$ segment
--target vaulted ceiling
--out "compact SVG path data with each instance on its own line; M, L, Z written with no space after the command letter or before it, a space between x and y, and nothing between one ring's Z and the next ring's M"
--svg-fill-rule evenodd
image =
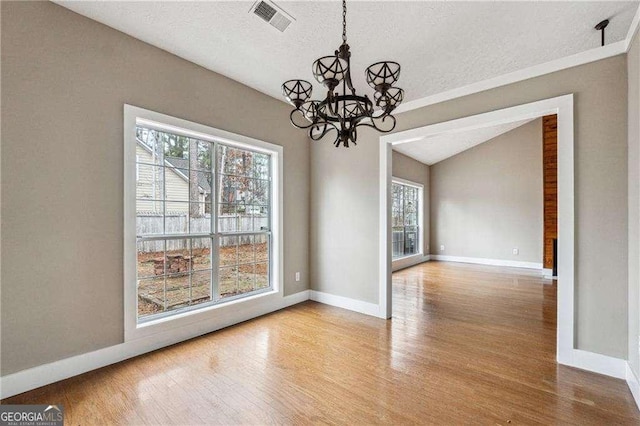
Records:
M381 2L348 1L348 40L352 50L352 72L358 92L372 94L364 80L365 66L380 60L395 60L403 66L398 85L406 90L405 101L418 99L598 47L601 38L594 25L607 17L612 21L607 30L607 43L624 40L638 6L637 2ZM341 42L341 4L334 1L281 2L277 4L296 19L285 32L281 32L250 12L253 2L167 2L57 1L63 6L207 68L220 73L281 100L280 85L287 79L300 78L312 81L311 64L318 57L332 54ZM316 82L313 97L320 98L324 89Z
M422 139L413 140L409 142L398 144L393 146L393 150L399 152L415 159L427 165L432 165L480 144L488 141L500 135L508 132L533 120L534 119L527 119L478 129L462 131L451 131L428 136Z

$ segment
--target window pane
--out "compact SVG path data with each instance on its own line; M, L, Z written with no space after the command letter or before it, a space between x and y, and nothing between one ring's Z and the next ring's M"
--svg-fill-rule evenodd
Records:
M219 238L220 245L219 254L219 266L230 266L238 264L238 255L237 253L238 249L237 244L239 239L235 236L231 236L225 237L223 236Z
M192 139L191 142L197 144L197 160L192 168L203 170L211 171L212 153L212 143L204 141L196 141Z
M222 298L233 296L237 293L237 280L238 270L237 265L233 267L221 267L219 270L219 297Z
M187 273L191 271L192 260L191 253L191 241L188 239L175 239L166 241L166 274L172 274Z
M136 199L141 200L160 200L164 199L164 168L159 166L137 163ZM138 203L138 210L142 206ZM145 210L149 210L148 206Z
M211 195L212 181L212 173L195 170L191 169L189 172L189 177L190 187L189 194L190 196L189 201L203 203Z
M157 211L138 211L136 219L136 235L139 236L151 235L164 233L164 222L165 220L163 212L163 202L159 202L159 207ZM137 205L141 205L139 201Z
M271 159L269 155L219 145L219 201L220 205L219 230L223 232L269 230L269 211L271 191L271 184L269 177Z
M404 255L414 254L418 252L418 227L405 227L404 248Z
M220 144L218 147L218 169L222 174L251 177L254 175L253 160L255 155L261 155L250 151L224 145Z
M136 140L137 144L136 148L136 152L139 162L160 165L164 165L164 154L163 143L161 140L160 132L140 127L136 127Z
M189 208L189 232L193 234L211 233L211 218L210 214L205 213L205 209L206 205L203 203L190 203Z
M269 287L269 272L268 263L259 263L255 265L256 283L256 289L261 289Z
M164 144L164 152L165 160L170 163L174 163L174 160L189 160L189 138L180 135L176 135L168 133L160 132L160 136ZM181 166L174 164L177 167L182 167L187 168L183 162L180 162Z
M179 275L166 276L166 310L168 311L178 309L186 306L189 304L191 296L190 287L190 274L179 274Z
M219 202L233 204L241 202L244 202L246 187L246 181L249 179L240 177L228 175L221 175L219 179Z
M165 225L165 234L184 234L188 233L189 221L188 213L189 211L189 202L166 202Z
M164 277L159 277L155 278L138 280L138 316L143 317L164 311L164 292L165 284Z
M267 234L255 235L255 240L256 262L264 262L268 261L269 257L268 236Z
M253 235L243 235L238 237L238 263L241 264L252 263L255 261L255 257L253 241Z
M248 188L246 199L247 204L259 205L263 205L265 206L269 204L269 190L270 182L268 181L256 179L249 179L248 182L249 183Z
M211 300L211 270L203 271L194 272L192 276L192 291L191 295L192 299L191 304L197 304L207 302Z
M246 265L240 265L238 268L238 294L250 292L254 290L255 279L254 270L254 264L248 264Z
M211 238L197 238L191 240L192 250L192 269L196 271L199 270L204 270L211 269Z
M394 227L392 230L392 258L402 257L404 254L404 227Z
M166 184L165 191L165 200L188 202L190 200L189 195L189 170L172 167L165 167L165 178Z
M271 177L269 175L270 171L270 156L266 154L257 153L253 153L253 172L252 176L259 179L267 180Z
M140 278L160 276L164 275L164 262L165 260L164 241L145 241L137 243L137 276Z

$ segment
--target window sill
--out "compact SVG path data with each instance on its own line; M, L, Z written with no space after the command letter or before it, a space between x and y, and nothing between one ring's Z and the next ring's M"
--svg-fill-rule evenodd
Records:
M208 305L198 309L189 310L168 316L150 320L136 325L135 329L125 331L125 341L134 340L162 333L167 333L179 330L182 334L186 328L188 333L196 335L203 334L198 331L204 327L210 331L244 321L254 314L269 310L281 304L283 298L282 291L271 289L266 291L249 296L232 300L227 302Z

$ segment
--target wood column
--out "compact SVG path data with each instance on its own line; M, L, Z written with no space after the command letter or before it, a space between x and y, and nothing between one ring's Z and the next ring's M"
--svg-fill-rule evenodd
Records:
M553 269L553 239L557 238L557 148L557 115L544 116L542 121L543 131L543 186L544 206L543 223L544 233L543 237L544 245L543 262L544 268Z

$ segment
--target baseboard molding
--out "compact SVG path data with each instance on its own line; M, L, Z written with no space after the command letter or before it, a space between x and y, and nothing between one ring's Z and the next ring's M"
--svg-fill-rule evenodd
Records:
M209 329L201 330L187 334L178 329L143 338L133 340L87 353L45 364L0 377L0 398L4 399L24 392L103 367L155 350L218 330L233 324L226 324ZM308 289L295 294L281 298L277 305L262 306L254 310L246 311L246 316L241 321L255 318L308 300L310 296Z
M192 338L212 332L225 327L217 327L186 338L178 333L161 333L167 336L155 335L123 343L28 369L0 377L0 398L3 399L103 367ZM626 380L636 402L640 408L640 387L638 379L624 360L582 350L574 349L558 356L558 363L585 370ZM381 313L379 305L332 294L311 290L305 290L280 299L283 301L275 308L266 308L261 311L253 311L247 319L251 319L309 300L380 318L386 318Z
M381 317L379 305L354 299L313 290L310 290L310 300L329 305L341 308L376 317Z
M626 360L600 354L579 349L572 349L558 352L557 362L561 364L580 369L621 379L625 379L626 375Z
M469 257L465 257L442 255L430 255L431 260L455 262L477 264L497 266L501 266L522 268L542 270L543 268L543 263L515 261L496 259L490 259Z
M430 255L415 255L411 256L392 261L392 271L395 272L399 270L413 266L430 260Z
M625 373L625 379L629 388L638 407L640 410L640 381L631 368L628 362L625 363L626 370Z

